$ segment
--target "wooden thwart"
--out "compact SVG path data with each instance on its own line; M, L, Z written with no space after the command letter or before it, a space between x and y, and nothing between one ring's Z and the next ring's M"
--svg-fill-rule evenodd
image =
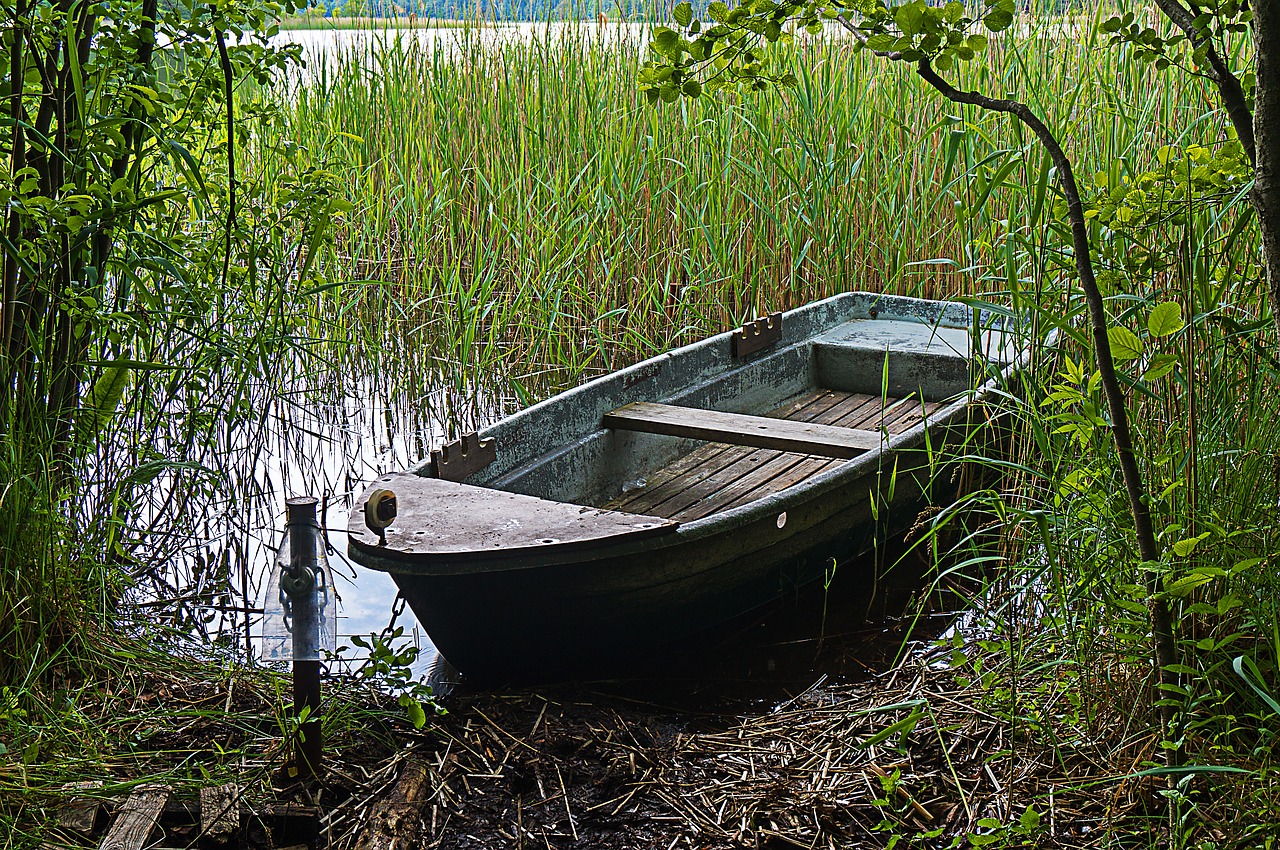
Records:
M637 402L607 413L602 420L605 427L666 435L845 459L882 446L882 436L878 432L812 423L643 402Z

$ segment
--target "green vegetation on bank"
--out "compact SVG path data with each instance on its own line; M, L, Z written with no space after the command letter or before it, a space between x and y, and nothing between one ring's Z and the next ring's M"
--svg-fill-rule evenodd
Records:
M1066 335L1061 361L1047 364L1021 402L1012 399L1022 448L997 483L924 539L940 563L989 581L982 633L960 634L948 657L985 716L999 717L1008 741L991 755L1016 769L1019 754L1079 768L1086 751L1096 774L1062 779L1116 794L1157 773L1172 745L1202 769L1151 787L1148 810L1103 821L1087 840L1098 846L1264 846L1276 838L1277 660L1280 658L1274 569L1279 420L1274 339L1244 176L1233 166L1228 124L1208 83L1192 75L1154 75L1129 45L1111 46L1099 28L1114 8L1104 4L1068 18L1024 18L953 76L962 87L1023 99L1056 130L1085 181L1092 239L1165 558L1140 565L1087 338L1077 331L1083 309L1051 163L1031 136L1004 117L948 103L908 72L852 48L847 36L833 32L776 48L775 64L791 69L797 85L755 95L723 93L655 111L636 82L647 56L643 43L606 37L590 25L530 39L461 28L451 47L391 35L314 58L287 83L265 84L274 65L252 44L229 46L225 62L209 35L230 22L176 11L170 25L193 33L192 53L160 68L86 66L80 88L97 104L125 103L113 125L72 124L67 134L101 132L100 149L125 157L122 176L93 170L104 159L91 143L56 154L75 164L76 192L38 173L55 133L19 138L38 174L11 208L5 255L15 279L45 299L41 310L5 313L30 322L28 339L67 339L51 352L0 352L18 394L0 410L0 740L6 747L52 735L64 711L67 676L121 675L87 649L100 635L131 623L130 599L146 593L194 598L226 608L245 603L239 577L218 557L184 574L174 565L200 525L191 515L253 496L274 499L253 481L273 403L304 403L324 383L367 380L410 407L443 387L449 427L468 428L594 374L775 309L851 288L940 297L984 297ZM1011 844L1044 842L1053 800L1041 787L1007 778L1010 807L990 814L977 837ZM1154 687L1143 570L1155 570L1178 616L1179 685L1162 693ZM885 843L929 841L886 785ZM114 242L66 266L67 247L110 228ZM233 73L236 145L227 149L224 69ZM113 28L93 48L107 57L139 52ZM1173 700L1177 740L1162 736L1157 700ZM39 748L22 774L47 783L74 777L43 771ZM884 738L908 755L916 722L894 728ZM147 129L124 145L112 130L148 115ZM25 90L26 111L39 123L38 87ZM74 743L58 737L57 757L77 764ZM68 20L37 30L46 48ZM1223 39L1247 63L1247 38ZM229 151L238 169L233 216Z

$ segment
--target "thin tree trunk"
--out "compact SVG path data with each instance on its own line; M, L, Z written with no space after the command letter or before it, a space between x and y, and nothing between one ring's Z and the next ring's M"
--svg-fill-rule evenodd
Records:
M1160 556L1141 472L1134 449L1124 393L1117 376L1109 342L1105 303L1094 274L1085 215L1071 163L1051 130L1025 104L1013 100L992 98L976 92L959 90L938 75L926 58L917 63L917 72L926 82L953 102L1012 115L1030 129L1048 152L1057 170L1059 185L1067 201L1076 267L1087 304L1098 369L1112 422L1112 436L1116 447L1134 525L1140 558L1145 565L1156 564ZM1177 686L1179 677L1168 668L1178 663L1171 613L1167 599L1161 592L1159 574L1147 565L1146 570L1152 634L1159 681L1164 686ZM1166 735L1175 736L1176 713L1162 687L1158 698ZM1170 766L1180 763L1180 749L1166 750Z
M1255 182L1252 199L1260 224L1262 253L1273 319L1280 330L1280 1L1264 0L1253 4L1257 86L1255 94L1254 126L1256 143Z

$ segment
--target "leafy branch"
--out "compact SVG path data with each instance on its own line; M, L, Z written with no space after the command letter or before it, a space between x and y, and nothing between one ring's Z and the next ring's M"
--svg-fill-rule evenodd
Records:
M1015 0L989 0L974 18L960 1L933 8L921 0L891 5L870 0L828 0L824 2L749 0L731 10L716 2L707 9L713 23L704 29L687 2L676 7L673 16L685 35L664 27L657 30L650 48L655 57L640 72L640 86L651 103L668 102L723 88L762 90L771 84L794 85L794 76L765 71L767 52L762 43L792 42L790 27L819 35L832 20L853 34L855 49L866 49L888 60L910 64L917 76L950 101L1011 116L1030 130L1049 154L1066 207L1076 271L1086 302L1098 376L1107 404L1112 439L1118 455L1141 562L1145 571L1155 660L1163 693L1178 690L1178 657L1169 602L1160 581L1161 553L1135 448L1125 395L1117 374L1105 304L1094 270L1085 209L1071 162L1051 128L1023 102L958 88L939 74L976 58L989 44L985 31L998 34L1014 23ZM1175 740L1176 711L1172 700L1157 699L1167 739ZM1179 747L1165 750L1171 766L1181 760ZM711 71L715 85L703 86L698 80Z

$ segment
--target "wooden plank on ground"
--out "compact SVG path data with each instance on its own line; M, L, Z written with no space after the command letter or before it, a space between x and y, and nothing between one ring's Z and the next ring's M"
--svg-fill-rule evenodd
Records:
M100 850L139 850L146 842L172 791L166 786L160 785L140 785L135 788L118 813L107 834L99 846Z
M236 835L240 828L239 799L240 795L238 786L232 782L221 786L200 788L200 812L201 834L216 842L225 842Z
M642 402L637 402L608 413L603 418L604 427L625 429L770 449L841 458L851 458L882 445L881 435L875 432L811 423Z
M421 830L421 808L431 795L430 771L424 763L415 758L409 758L406 763L395 786L374 805L365 829L356 842L356 850L407 850L412 847L418 847Z
M62 807L58 816L58 824L60 828L85 837L93 833L101 803L98 799L74 793L78 791L85 792L100 789L103 783L97 780L68 783L62 786L63 791L73 792L71 797Z

